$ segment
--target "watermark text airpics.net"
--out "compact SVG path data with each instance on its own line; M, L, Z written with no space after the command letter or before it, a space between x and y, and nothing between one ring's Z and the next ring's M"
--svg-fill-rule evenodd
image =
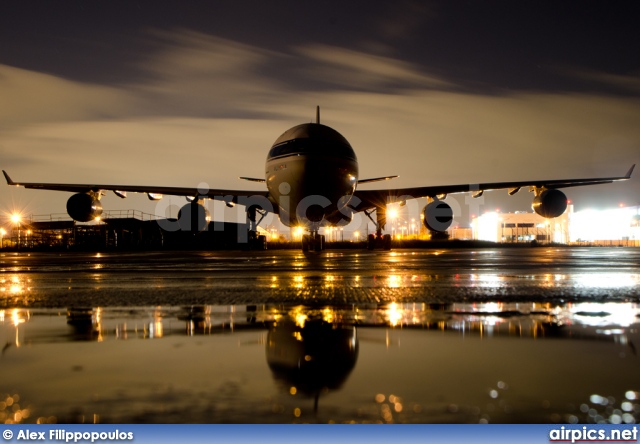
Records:
M628 442L630 443L638 441L638 431L636 426L629 428L620 429L610 428L597 428L584 426L581 428L566 428L564 426L558 429L552 429L549 433L549 442L569 442L573 443L580 442Z

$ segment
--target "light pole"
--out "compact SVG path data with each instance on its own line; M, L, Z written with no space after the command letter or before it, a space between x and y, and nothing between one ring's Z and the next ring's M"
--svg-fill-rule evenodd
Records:
M11 217L11 221L15 224L18 231L18 239L17 237L18 243L17 241L18 248L20 245L20 239L21 235L20 230L20 225L21 217L19 214L15 213L13 213Z
M4 248L4 236L6 235L6 231L4 228L0 228L0 248Z

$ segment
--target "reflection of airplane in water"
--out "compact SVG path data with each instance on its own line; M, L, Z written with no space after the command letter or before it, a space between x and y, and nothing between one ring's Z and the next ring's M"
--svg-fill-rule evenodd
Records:
M616 353L637 356L634 342L638 341L640 305L631 303L585 303L556 305L549 303L490 303L421 304L381 304L307 307L279 305L122 308L69 308L65 319L58 310L0 310L0 338L9 344L2 353L2 359L10 359L26 345L30 346L71 341L113 342L108 348L112 350L118 341L148 341L151 353L168 348L166 338L198 336L200 345L209 344L202 352L210 354L208 362L235 360L235 352L218 356L216 344L235 344L226 351L235 350L243 359L248 356L267 364L280 397L295 403L301 397L313 404L316 412L321 398L323 406L341 398L330 395L347 388L364 346L368 356L386 353L389 347L395 347L407 338L427 361L433 345L435 353L442 353L442 337L476 337L484 340L506 337L532 341L596 341L614 349ZM259 349L264 350L261 359Z
M595 340L600 339L608 340L617 337L616 342L625 342L619 338L625 335L631 326L639 323L640 305L632 303L569 303L561 305L549 303L509 303L487 302L476 303L426 304L422 303L332 306L312 307L277 305L164 307L124 309L106 308L71 308L67 310L66 325L73 328L74 334L69 336L69 329L51 330L27 335L31 342L59 340L153 339L167 336L208 335L238 331L268 331L276 329L301 329L308 324L314 327L305 331L312 336L317 332L330 333L328 326L345 330L342 334L347 342L356 338L349 328L437 330L484 336L505 336L527 338L557 338ZM9 309L0 311L0 324L27 331L47 310ZM321 347L324 342L316 340L311 347ZM278 340L282 335L273 333L268 337ZM294 331L291 335L298 336L302 331Z
M266 190L258 191L220 189L132 185L27 183L14 181L3 171L7 184L28 188L73 192L67 203L67 212L75 221L86 222L99 218L102 213L101 197L111 190L120 198L125 198L127 192L146 193L151 200L161 199L163 194L187 197L188 202L181 210L177 221L164 228L200 231L208 228L209 215L202 203L206 198L225 202L229 207L238 204L245 206L249 224L248 241L253 247L266 249L266 237L258 234L257 227L267 213L277 214L284 225L305 228L310 233L302 237L302 250L324 250L324 236L319 234L320 227L343 226L349 223L355 213L362 212L375 224L376 232L368 237L368 248L379 246L389 250L391 243L390 235L381 233L386 224L386 206L390 203L404 204L409 199L428 198L423 211L425 227L434 235L444 233L453 221L453 210L444 200L448 194L472 192L474 197L479 197L487 190L506 189L511 196L524 188L534 193L532 207L536 213L546 218L553 218L563 214L567 207L567 198L560 188L602 184L631 178L633 165L624 176L597 178L522 181L430 186L368 190L357 190L359 184L388 180L398 176L360 179L356 154L347 140L337 131L320 123L319 107L315 122L298 125L286 131L275 141L267 155L264 178L240 178L266 184Z
M306 321L302 325L291 320L273 323L269 330L266 347L267 362L275 378L285 390L293 394L297 393L314 398L314 411L317 411L319 398L321 393L339 389L346 380L356 363L358 352L358 340L355 326L349 325L332 324L319 319Z

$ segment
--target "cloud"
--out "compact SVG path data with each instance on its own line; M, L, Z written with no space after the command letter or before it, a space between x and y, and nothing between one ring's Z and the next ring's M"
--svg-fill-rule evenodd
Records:
M152 114L201 116L205 115L214 116L245 114L251 111L249 101L268 102L274 99L284 87L284 83L263 74L264 67L286 57L282 54L192 31L180 29L169 32L152 32L151 35L164 43L162 49L144 58L139 67L147 73L146 82L128 86L131 92L144 98L147 104L154 104L146 110Z
M620 74L608 73L600 71L581 68L564 67L557 69L560 73L572 78L592 84L594 83L601 87L602 86L608 87L613 90L626 93L640 93L640 73L625 74Z
M24 124L43 122L109 118L126 112L133 105L134 99L123 91L117 88L81 83L67 80L47 74L30 71L0 64L0 96L2 100L0 104L0 130L5 130Z
M348 49L324 45L307 45L296 48L299 54L313 62L306 70L307 75L311 76L319 82L329 82L333 85L345 89L358 89L377 90L390 87L407 89L417 87L438 89L451 88L453 84L436 76L424 73L410 63L391 58L368 54Z

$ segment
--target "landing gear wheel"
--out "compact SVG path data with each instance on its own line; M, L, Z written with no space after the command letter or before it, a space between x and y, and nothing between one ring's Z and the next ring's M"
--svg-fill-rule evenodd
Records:
M386 233L383 237L382 242L383 250L391 250L391 235L387 234Z
M250 230L248 237L248 246L250 250L267 250L267 240L266 236L262 235L258 235L258 232Z
M367 238L367 249L369 250L373 250L375 249L376 239L375 235L373 234L369 234Z
M320 235L314 234L316 235L302 235L302 252L314 251L319 252L325 250L325 235Z
M308 252L310 248L311 243L311 236L309 235L303 235L302 238L302 251L304 252Z

